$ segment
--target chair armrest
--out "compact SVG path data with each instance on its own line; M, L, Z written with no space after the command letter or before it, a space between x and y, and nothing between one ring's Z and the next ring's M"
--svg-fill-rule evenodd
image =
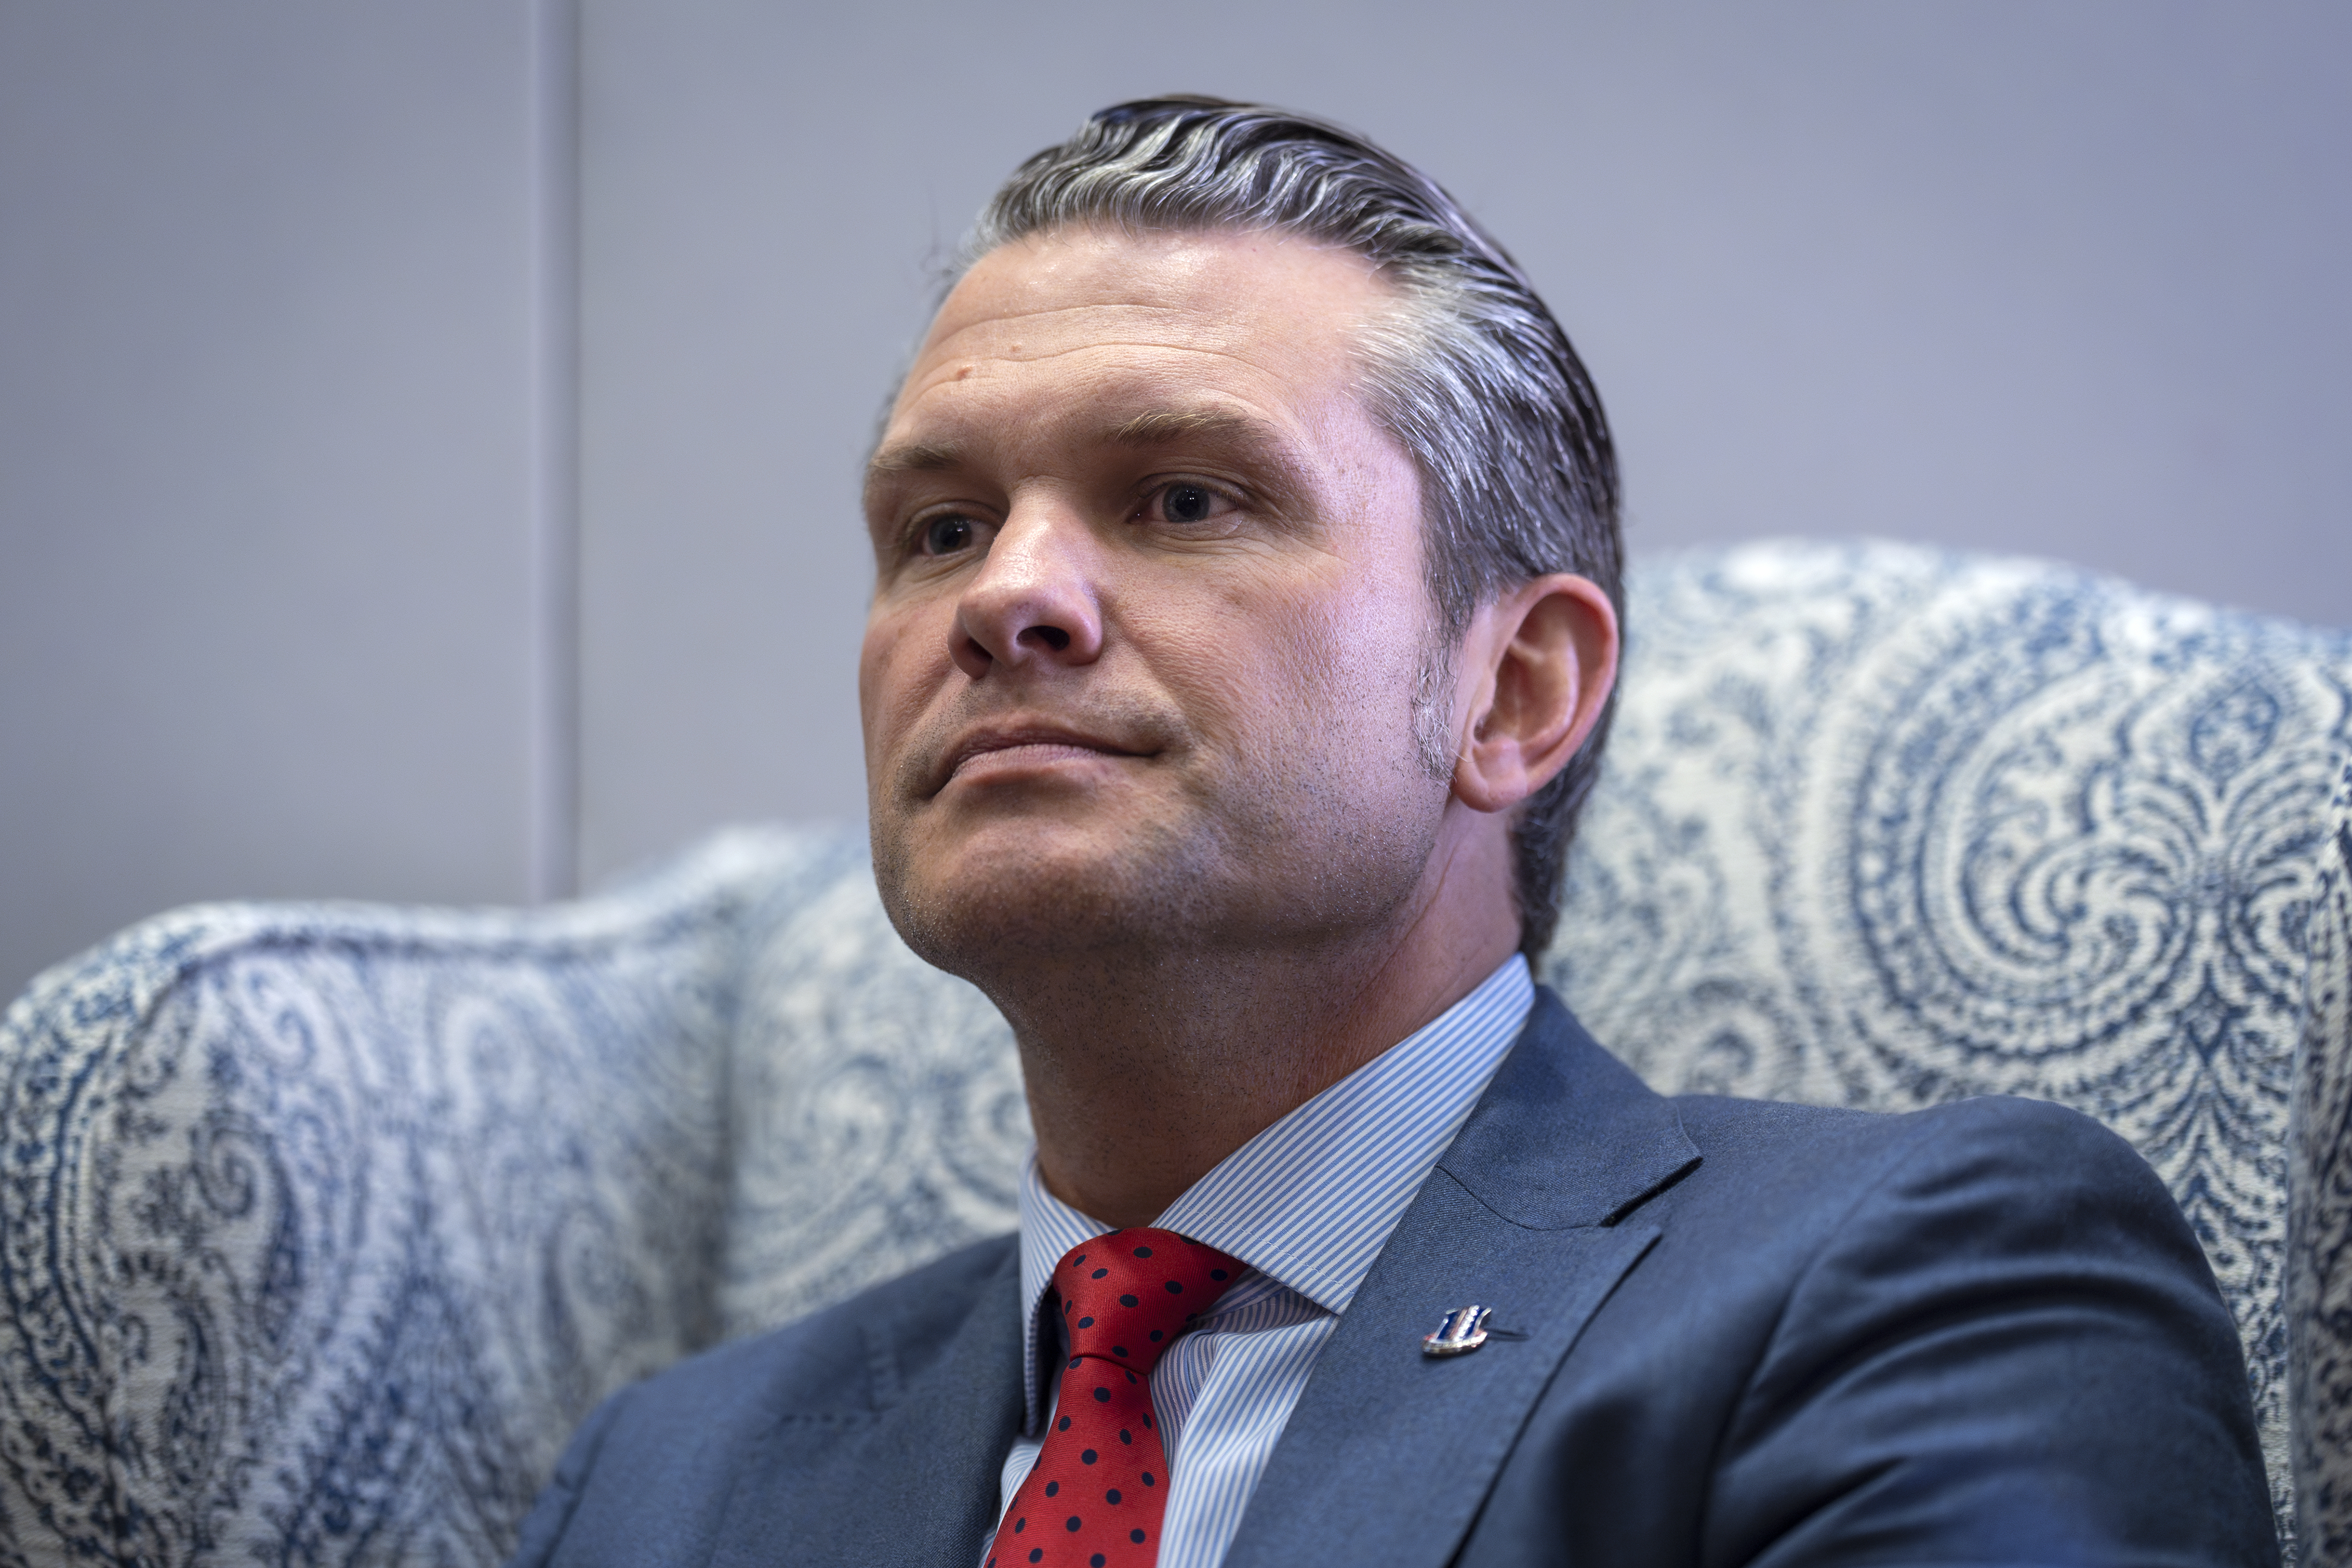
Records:
M2352 1557L2352 762L2347 762L2333 803L2332 820L2306 929L2309 956L2306 1025L2300 1043L2291 1124L2287 1321L2297 1533L2304 1562L2330 1564Z
M724 1094L746 930L843 852L834 835L737 834L619 894L538 911L461 913L328 904L213 905L164 915L38 979L0 1029L0 1558L37 1561L499 1561L572 1426L604 1393L714 1338L726 1153Z

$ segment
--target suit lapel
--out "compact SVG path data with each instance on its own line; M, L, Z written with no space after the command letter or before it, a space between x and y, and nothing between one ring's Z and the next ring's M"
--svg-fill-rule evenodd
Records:
M875 1322L843 1346L844 1357L863 1356L879 1411L870 1416L830 1413L787 1416L745 1456L710 1559L711 1568L741 1568L779 1563L859 1565L884 1563L972 1568L997 1518L1001 1469L1022 1417L1018 1249L1008 1246L1004 1265L981 1288L954 1337L938 1358L899 1387L894 1368L900 1345L890 1322Z
M1408 1209L1326 1346L1254 1495L1225 1563L1231 1568L1323 1561L1401 1567L1443 1563L1454 1555L1532 1407L1592 1314L1661 1233L1655 1226L1615 1223L1640 1201L1691 1167L1698 1157L1670 1106L1590 1040L1549 991L1540 991L1528 1028L1464 1129ZM1440 1360L1422 1354L1421 1341L1446 1311L1475 1303L1494 1309L1493 1328L1508 1333L1471 1354Z

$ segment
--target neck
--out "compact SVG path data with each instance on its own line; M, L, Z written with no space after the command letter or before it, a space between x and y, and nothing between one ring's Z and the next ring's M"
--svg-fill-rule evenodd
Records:
M1446 832L1413 898L1382 928L1293 948L1280 944L1129 944L1070 954L989 978L985 988L1011 1022L1019 1043L1044 1180L1055 1196L1093 1218L1120 1227L1149 1224L1220 1161L1282 1116L1436 1018L1486 978L1517 946L1519 933L1508 896L1507 840L1501 832Z

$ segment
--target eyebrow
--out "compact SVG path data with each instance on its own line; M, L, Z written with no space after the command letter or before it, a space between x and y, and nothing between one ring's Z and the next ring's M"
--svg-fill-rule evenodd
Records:
M1269 492L1266 497L1284 514L1303 516L1311 488L1280 429L1266 421L1234 409L1213 405L1147 410L1099 431L1093 439L1100 444L1145 449L1196 441L1221 445L1256 470ZM875 451L866 466L867 485L905 475L947 473L965 467L971 460L969 449L959 443L915 440L887 443Z
M1134 415L1106 433L1107 444L1147 448L1193 442L1226 449L1229 455L1255 472L1257 482L1276 514L1302 524L1312 515L1312 488L1288 440L1277 427L1258 417L1227 407L1213 405L1149 411Z
M1152 446L1203 437L1220 438L1276 451L1283 444L1275 431L1264 422L1225 408L1150 411L1131 417L1100 436L1107 444L1129 446ZM953 470L964 463L964 451L957 445L917 441L888 444L876 449L866 466L876 476Z
M869 474L876 476L902 474L943 472L961 466L964 460L962 450L952 445L917 442L903 442L882 445L874 452L867 465Z
M1284 444L1276 431L1263 421L1223 407L1205 407L1193 409L1152 411L1135 415L1107 433L1108 444L1134 446L1160 445L1204 437L1222 439L1266 450L1278 452Z

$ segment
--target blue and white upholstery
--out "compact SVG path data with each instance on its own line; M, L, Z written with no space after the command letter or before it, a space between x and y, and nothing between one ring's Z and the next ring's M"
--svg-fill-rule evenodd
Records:
M0 1033L0 1563L486 1563L500 1558L571 1426L604 1392L698 1346L775 1323L1011 1223L1026 1123L1008 1031L982 998L910 956L882 917L856 833L767 829L726 833L631 886L541 912L459 914L322 904L201 906L156 918L37 981ZM1625 697L1546 972L1597 1034L1658 1085L1898 1109L1990 1091L2061 1100L2107 1122L2146 1153L2189 1211L2243 1331L2281 1516L2310 1563L2352 1563L2352 637L2231 614L2049 566L1880 546L1764 545L1661 559L1635 575Z
M2288 1404L2296 1511L2309 1563L2352 1563L2352 765L2341 771L2325 830L2305 937L2308 958L2307 1005L2288 1133L2289 1200L2285 1303Z

